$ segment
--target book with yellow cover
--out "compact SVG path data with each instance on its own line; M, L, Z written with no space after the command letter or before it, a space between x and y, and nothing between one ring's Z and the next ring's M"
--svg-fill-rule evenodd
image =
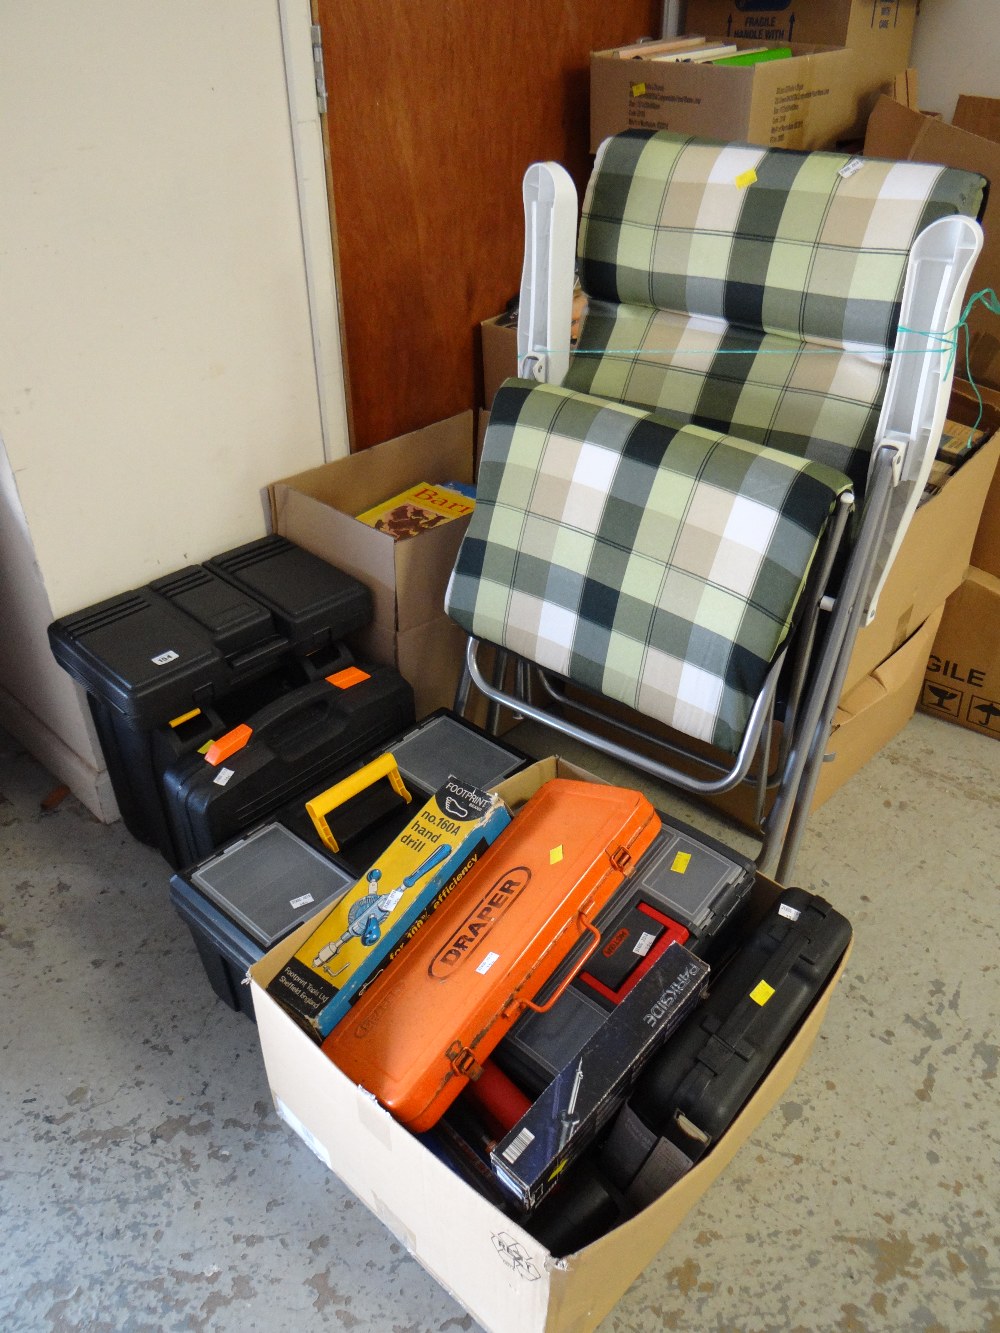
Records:
M471 514L475 503L471 497L447 486L421 482L357 515L358 520L390 535L397 540L413 536L422 531Z

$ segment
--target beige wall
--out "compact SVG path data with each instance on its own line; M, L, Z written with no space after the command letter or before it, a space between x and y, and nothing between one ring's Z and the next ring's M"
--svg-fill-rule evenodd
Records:
M264 533L260 490L270 480L322 461L323 445L278 0L94 0L5 5L0 46L0 178L0 438L8 456L1 480L0 718L93 806L104 810L102 765L74 686L51 661L43 632L47 620Z
M993 97L1000 97L1000 4L995 0L921 0L911 58L917 72L920 109L939 112L947 122L951 120L959 93Z

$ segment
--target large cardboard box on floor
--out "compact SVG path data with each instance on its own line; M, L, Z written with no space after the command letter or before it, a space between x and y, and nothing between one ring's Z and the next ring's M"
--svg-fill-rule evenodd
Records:
M920 703L922 711L1000 741L1000 577L970 566L960 587L949 598L927 663Z
M976 423L992 432L991 438L944 482L939 491L917 508L881 593L873 622L860 630L844 682L845 694L896 651L960 584L970 559L984 505L1000 460L1000 398L980 389L984 404L981 412L975 391L967 383L956 381L948 411L949 417L972 426Z
M851 60L844 74L851 87L855 110L849 133L862 134L871 107L883 86L907 68L915 27L917 0L825 0L804 4L788 0L686 0L686 26L690 32L723 33L729 39L784 44L796 42L845 47L851 50Z
M472 412L467 412L363 451L272 483L269 492L272 529L363 581L373 592L373 623L356 637L359 651L380 662L394 664L413 687L418 717L453 703L466 636L444 613L444 593L468 519L457 519L400 541L359 521L353 516L419 482L473 481L474 436Z
M591 152L595 152L605 137L629 129L661 129L712 138L799 149L827 148L853 128L855 113L851 82L852 53L844 49L794 42L790 58L741 67L620 58L615 50L596 52L591 57ZM756 43L736 42L739 49Z
M815 1041L845 963L844 959L760 1086L714 1148L678 1183L636 1217L575 1254L556 1259L528 1233L473 1190L330 1062L322 1051L266 993L266 985L312 929L308 922L251 969L252 992L265 1067L276 1110L323 1162L370 1208L407 1250L489 1333L586 1333L601 1321L787 1090ZM506 800L516 806L553 775L597 780L569 764L550 757L499 787ZM781 891L769 881L758 881L751 908L761 915Z

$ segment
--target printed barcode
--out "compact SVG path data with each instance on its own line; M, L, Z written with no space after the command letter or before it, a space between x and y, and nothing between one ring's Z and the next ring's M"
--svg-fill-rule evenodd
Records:
M524 1128L514 1139L502 1154L505 1160L512 1163L526 1150L535 1137L530 1130Z

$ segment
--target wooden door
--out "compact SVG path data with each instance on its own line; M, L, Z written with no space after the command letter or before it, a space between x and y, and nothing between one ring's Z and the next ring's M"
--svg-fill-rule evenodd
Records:
M353 449L359 449L473 406L478 382L478 324L502 309L519 285L523 235L519 182L529 163L550 157L564 163L581 189L589 171L589 53L658 31L660 0L541 0L529 5L483 0L313 0L321 30L328 96L327 139Z

